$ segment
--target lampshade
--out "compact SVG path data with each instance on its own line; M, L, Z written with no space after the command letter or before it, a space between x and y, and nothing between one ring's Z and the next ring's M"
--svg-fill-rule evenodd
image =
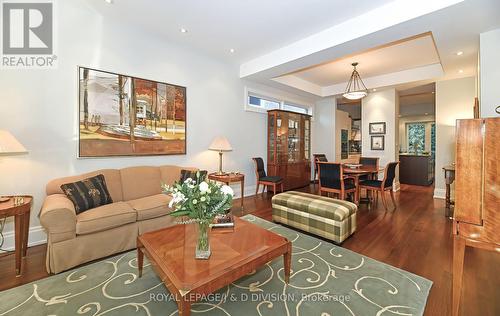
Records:
M342 97L344 97L351 100L355 100L363 98L367 96L368 92L368 91L355 67L359 64L357 62L353 62L355 63L352 63L353 69L349 82L346 88L346 90Z
M26 154L28 152L27 151L23 145L10 133L9 132L4 130L0 130L0 156L9 156L22 154Z
M228 140L224 137L218 136L212 142L209 148L209 150L218 151L232 151L232 148Z

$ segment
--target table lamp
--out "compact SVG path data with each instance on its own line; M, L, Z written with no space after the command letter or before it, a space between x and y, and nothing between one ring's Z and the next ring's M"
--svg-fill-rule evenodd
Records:
M4 130L0 130L0 156L11 156L25 154L28 152L23 145L10 133ZM5 198L0 196L0 202L4 202L9 200L9 198Z
M222 160L223 152L233 151L232 150L232 148L229 142L226 138L219 136L214 139L211 144L209 148L209 150L218 151L219 153L219 169L217 173L215 174L219 175L223 175L225 174L222 170Z

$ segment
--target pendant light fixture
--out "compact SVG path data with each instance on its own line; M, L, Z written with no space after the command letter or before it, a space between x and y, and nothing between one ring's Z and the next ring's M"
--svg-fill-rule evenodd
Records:
M352 73L345 92L342 97L344 97L351 100L356 100L361 99L367 96L368 92L368 91L355 67L359 64L357 62L353 62L355 63L352 63L353 68L353 72Z

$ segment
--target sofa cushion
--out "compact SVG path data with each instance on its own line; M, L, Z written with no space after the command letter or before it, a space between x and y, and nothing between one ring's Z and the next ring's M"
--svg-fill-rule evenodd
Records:
M127 202L137 213L137 219L139 221L158 217L166 215L172 211L172 209L168 207L168 203L171 201L171 196L163 194L158 194L151 196L128 201Z
M207 176L208 172L207 170L190 170L182 169L179 181L183 182L189 178L193 180L197 183L201 183L202 181L206 181Z
M123 196L125 201L128 201L150 196L161 193L161 183L162 185L161 175L159 167L143 166L133 167L125 168L120 170L121 175Z
M183 167L171 165L165 165L159 167L161 176L161 182L168 185L172 185L176 182L180 180L181 170L190 170L194 171L198 170L197 168L189 167Z
M98 175L103 174L106 181L107 187L113 201L115 202L119 201L123 201L121 178L120 171L115 169L103 169L79 175L60 178L52 180L47 184L46 189L46 195L59 194L64 194L63 190L61 189L61 185L78 181Z
M61 188L67 197L71 200L74 205L76 214L101 206L112 203L113 201L108 190L104 176L105 175L99 174L99 175L79 181L68 183L61 185Z
M135 222L137 218L137 213L130 205L124 202L114 202L116 203L109 204L92 209L77 215L76 228L76 234L79 235L88 234L105 230Z

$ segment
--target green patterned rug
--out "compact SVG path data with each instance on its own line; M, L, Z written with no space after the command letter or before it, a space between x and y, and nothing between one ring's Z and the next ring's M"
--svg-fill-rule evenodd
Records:
M426 279L363 256L335 245L247 214L244 218L288 238L293 241L292 272L289 286L283 282L283 262L281 258L274 260L255 272L192 305L192 314L215 315L323 315L354 315L358 316L377 315L422 315L432 282ZM143 278L137 278L136 251L123 254L9 290L0 292L0 315L92 315L177 315L177 307L169 293L149 266L145 267Z

